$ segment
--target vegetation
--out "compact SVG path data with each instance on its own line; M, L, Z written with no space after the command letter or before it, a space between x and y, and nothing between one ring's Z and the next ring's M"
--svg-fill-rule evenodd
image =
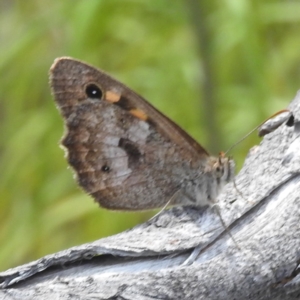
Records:
M157 0L148 1L136 0L71 0L59 1L21 0L17 1L1 0L0 5L0 161L1 170L0 191L0 270L33 260L50 253L119 232L149 218L154 213L117 213L99 209L93 201L79 189L73 179L58 143L63 131L63 123L55 107L48 85L48 70L54 59L61 56L70 56L86 61L107 71L147 98L158 108L178 123L214 154L226 149L246 133L274 112L287 106L299 88L300 68L299 39L300 1L263 0L205 0L173 1ZM232 154L240 166L250 148L260 141L253 135L236 148Z

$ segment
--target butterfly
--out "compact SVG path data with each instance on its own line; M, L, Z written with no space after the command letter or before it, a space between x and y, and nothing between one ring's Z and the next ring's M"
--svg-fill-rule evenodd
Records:
M56 104L64 120L66 132L62 140L62 145L65 149L68 162L74 170L79 185L103 207L115 210L145 210L163 207L167 203L173 206L178 205L190 205L203 206L213 204L225 184L233 179L235 166L234 161L222 154L218 157L210 156L207 151L182 129L136 93L104 72L85 63L68 57L63 57L55 60L50 70L50 84Z

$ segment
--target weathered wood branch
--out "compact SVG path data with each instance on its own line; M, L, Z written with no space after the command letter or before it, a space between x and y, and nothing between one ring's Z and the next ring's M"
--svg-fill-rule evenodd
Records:
M208 208L174 208L161 213L158 217L123 233L50 255L31 263L8 270L0 274L0 298L5 299L125 299L293 299L300 299L300 278L298 266L300 259L300 92L289 107L295 118L295 124L291 127L283 125L265 137L260 145L251 150L240 173L236 179L236 186L243 196L230 183L219 199L219 208L224 222L229 225L230 232L234 239L229 236L214 209Z

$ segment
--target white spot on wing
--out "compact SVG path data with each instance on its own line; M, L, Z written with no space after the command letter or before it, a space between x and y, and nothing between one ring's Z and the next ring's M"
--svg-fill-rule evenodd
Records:
M140 144L145 144L146 140L150 133L149 126L149 125L147 122L139 120L139 121L134 124L129 128L128 133L128 139L134 142L138 142Z
M120 139L119 137L109 136L105 136L107 137L102 138L102 142L108 145L114 146L117 147L119 143ZM100 139L100 137L97 137L96 135L96 137ZM100 134L100 136L102 135L104 134Z

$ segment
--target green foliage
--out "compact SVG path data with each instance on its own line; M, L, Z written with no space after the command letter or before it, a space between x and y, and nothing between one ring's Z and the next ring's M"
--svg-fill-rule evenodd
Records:
M259 0L188 1L138 0L72 0L56 1L24 0L14 1L3 0L0 4L0 162L1 169L0 192L0 270L38 258L43 255L119 232L150 217L153 213L115 213L100 209L76 186L58 143L63 131L63 124L52 99L48 85L48 70L54 59L60 56L72 56L104 69L150 100L156 107L175 120L204 145L216 145L219 150L226 149L251 129L274 112L287 106L299 87L299 56L300 41L299 37L300 5L299 1ZM233 153L236 160L241 164L249 148L260 141L253 136L241 144ZM206 97L203 86L209 75L211 99ZM205 29L207 34L204 41L199 33ZM214 104L212 112L207 110L211 100ZM211 120L216 131L206 125Z

